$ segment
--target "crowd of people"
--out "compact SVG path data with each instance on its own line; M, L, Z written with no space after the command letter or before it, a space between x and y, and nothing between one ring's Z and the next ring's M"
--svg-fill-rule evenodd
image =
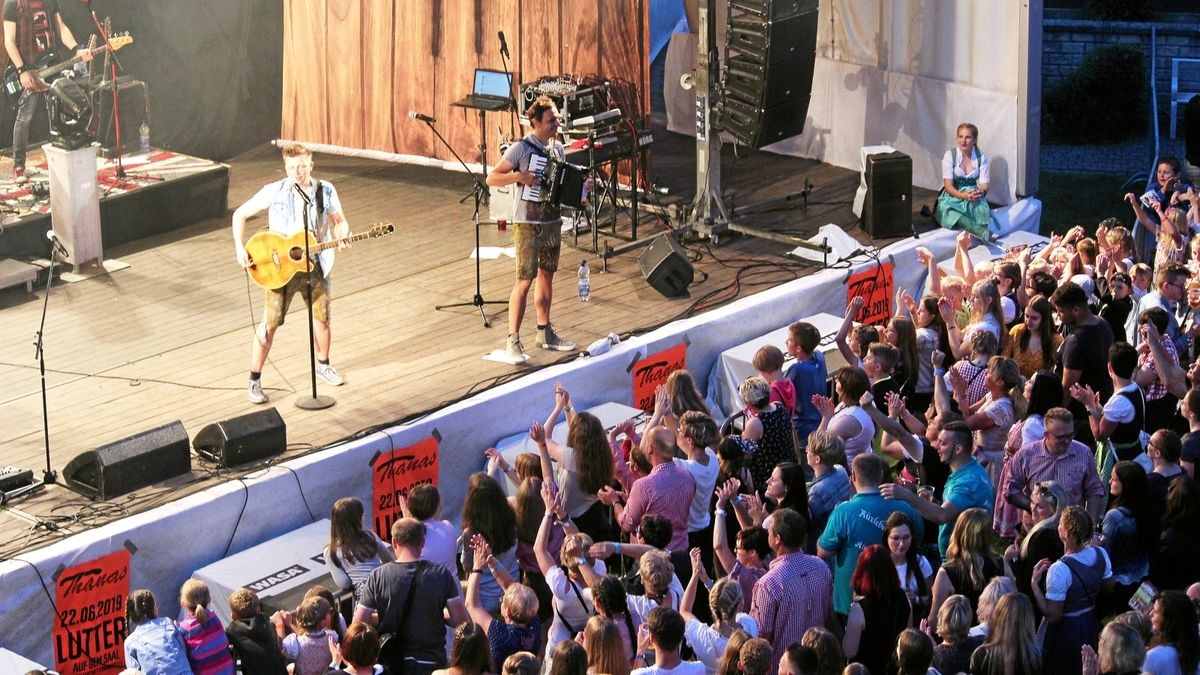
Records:
M898 293L899 312L883 326L855 325L862 300L852 301L834 342L849 365L829 374L814 326L795 322L784 345L762 345L739 392L745 408L731 417L709 409L687 370L675 371L657 393L649 420L605 429L596 416L575 410L570 393L557 386L545 420L530 425L531 451L510 462L493 448L485 452L487 469L470 477L458 527L442 518L439 489L427 484L410 490L387 543L365 528L362 503L348 497L334 504L326 565L354 606L342 606L330 590L315 587L296 610L265 616L254 592L241 588L228 599L233 621L222 627L205 584L191 579L181 589L182 622L160 617L148 590L129 595L125 647L127 667L149 673L367 674L744 675L968 673L986 675L1113 673L1191 674L1200 672L1200 486L1194 476L1200 441L1200 260L1200 195L1179 181L1179 162L1164 158L1153 190L1129 197L1135 217L1157 240L1143 261L1129 229L1109 218L1090 236L1077 226L1040 249L1013 247L996 260L972 263L970 232L959 235L953 274L943 273L930 251L918 247L915 261L929 270L923 297ZM555 443L552 431L566 420L566 444Z

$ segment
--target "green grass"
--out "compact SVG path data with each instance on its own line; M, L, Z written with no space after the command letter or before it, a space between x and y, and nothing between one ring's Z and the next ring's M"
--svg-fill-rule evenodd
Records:
M1128 225L1132 225L1133 217L1129 205L1123 201L1124 194L1120 188L1128 176L1085 173L1055 172L1042 172L1040 176L1040 186L1037 196L1043 203L1041 232L1046 235L1053 233L1064 233L1074 225L1083 225L1089 233L1094 233L1096 226L1105 218L1115 216Z

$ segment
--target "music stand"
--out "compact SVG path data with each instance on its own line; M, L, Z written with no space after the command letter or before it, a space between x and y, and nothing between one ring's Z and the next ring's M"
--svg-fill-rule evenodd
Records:
M437 137L450 151L472 178L474 182L472 194L467 197L474 197L474 208L472 220L474 229L475 249L475 293L471 301L439 305L435 305L435 310L439 311L450 308L472 306L479 310L485 328L491 328L491 322L483 309L485 305L508 305L508 300L485 300L481 293L480 209L481 205L488 202L490 193L486 185L466 164L430 122L425 122ZM480 104L467 98L451 104L452 106L478 110L481 134L480 155L481 169L485 177L488 171L487 152L487 136L485 113L489 111L503 111L511 106L505 105Z

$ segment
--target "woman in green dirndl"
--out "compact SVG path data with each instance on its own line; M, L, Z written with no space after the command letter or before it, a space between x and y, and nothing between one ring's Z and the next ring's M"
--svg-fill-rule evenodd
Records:
M957 126L955 147L946 152L942 164L944 187L937 198L936 221L946 229L960 228L986 241L990 241L995 237L988 228L991 217L991 210L986 198L990 180L990 168L988 155L977 148L978 129L974 124L964 123Z

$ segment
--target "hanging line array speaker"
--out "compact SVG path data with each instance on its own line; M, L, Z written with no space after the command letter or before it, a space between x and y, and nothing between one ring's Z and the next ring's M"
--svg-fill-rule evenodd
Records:
M726 65L718 108L719 125L741 144L759 148L799 134L803 131L811 96L816 47L819 0L729 0L729 16L726 40Z

